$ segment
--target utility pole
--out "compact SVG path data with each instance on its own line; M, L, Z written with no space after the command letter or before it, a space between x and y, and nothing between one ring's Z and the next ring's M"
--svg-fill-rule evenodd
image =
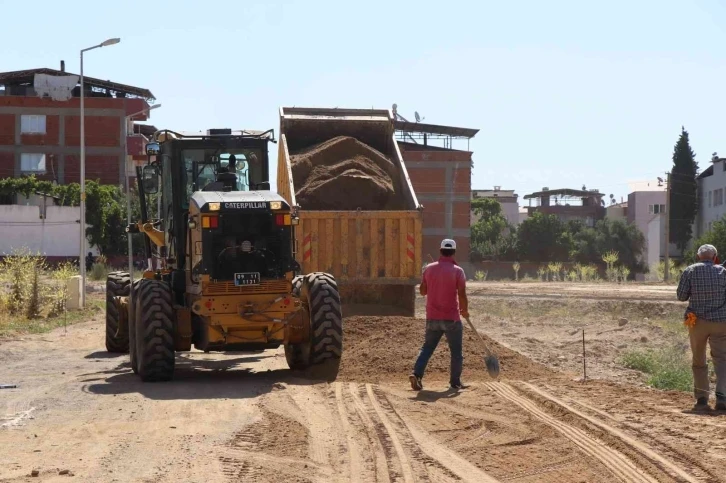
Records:
M669 283L670 277L669 257L670 235L670 216L671 212L670 208L671 202L671 173L667 171L667 188L666 207L665 230L665 238L664 273L664 281Z

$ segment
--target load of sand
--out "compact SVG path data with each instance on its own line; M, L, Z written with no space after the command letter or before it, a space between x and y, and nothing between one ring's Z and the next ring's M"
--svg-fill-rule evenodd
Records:
M297 202L305 210L399 210L405 208L404 201L398 192L399 178L397 170L391 160L375 149L351 137L345 136L338 136L295 154L291 156L291 167L294 184L297 188L296 193Z

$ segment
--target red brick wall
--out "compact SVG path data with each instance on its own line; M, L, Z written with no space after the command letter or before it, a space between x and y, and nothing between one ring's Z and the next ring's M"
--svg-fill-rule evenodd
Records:
M424 207L423 212L423 228L441 227L445 227L445 204L442 202L426 202L422 203Z
M452 228L454 229L469 228L470 224L470 202L453 202Z
M407 170L415 193L419 194L428 193L441 193L445 191L445 169L441 168L411 168Z
M43 145L55 146L59 145L59 116L51 115L46 115L46 134L21 134L21 144L29 146L45 146Z
M467 162L471 161L471 153L466 151L442 150L428 150L422 146L417 147L420 150L415 150L407 149L405 145L398 144L406 161L426 161L443 162L458 161Z
M0 99L0 106L44 108L51 110L55 108L71 108L80 109L80 98L75 97L65 101L54 101L47 97L40 98L35 96L2 96ZM125 109L129 104L130 99L99 98L93 97L85 97L84 104L85 109Z
M468 167L462 168L460 167L453 170L453 191L458 194L463 194L470 195L471 191L471 169Z
M102 184L114 184L118 185L120 182L120 174L119 157L114 155L86 155L86 179L95 181L99 179ZM64 178L65 183L76 183L80 181L80 169L79 156L71 155L66 155L65 160L65 165Z
M15 145L15 140L14 136L15 134L15 115L11 114L0 114L0 145Z
M0 152L0 178L14 177L15 171L15 160L14 153Z
M100 116L85 116L85 145L88 147L116 147L121 146L121 128L122 118L118 117ZM66 146L80 146L80 116L65 116L65 142Z

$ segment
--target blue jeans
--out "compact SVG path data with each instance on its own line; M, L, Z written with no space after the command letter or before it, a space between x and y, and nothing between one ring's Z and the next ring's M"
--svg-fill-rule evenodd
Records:
M421 349L413 371L415 376L422 378L426 367L438 344L443 334L445 334L451 353L450 380L450 384L457 385L461 383L460 379L463 366L463 326L461 321L441 320L435 320L427 319L426 326L425 341Z

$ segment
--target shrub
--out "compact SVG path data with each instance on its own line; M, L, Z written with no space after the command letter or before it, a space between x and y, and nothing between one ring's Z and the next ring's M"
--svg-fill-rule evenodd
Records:
M538 278L542 281L547 281L547 269L544 267L540 267L537 271Z
M488 277L488 272L486 271L476 271L475 274L475 280L478 281L486 281L487 275Z
M94 281L98 281L105 280L109 272L109 267L104 263L94 263L91 268L91 271L89 275L89 278Z
M514 262L512 266L515 273L515 281L519 281L519 272L521 267L519 262Z
M623 366L648 374L647 384L655 388L667 390L675 390L689 392L693 390L693 381L691 364L682 348L674 344L673 346L657 350L644 350L627 352L622 358Z

